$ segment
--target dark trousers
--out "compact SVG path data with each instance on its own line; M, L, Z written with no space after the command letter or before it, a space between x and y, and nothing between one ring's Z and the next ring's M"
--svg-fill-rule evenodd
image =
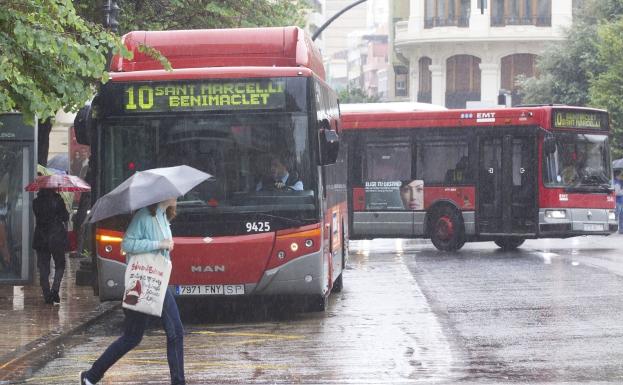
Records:
M55 252L36 250L37 257L37 261L40 277L40 284L45 295L50 292L50 285L49 280L51 259L54 260L55 271L52 286L52 290L59 291L65 268L65 253L61 251Z
M87 379L92 383L96 383L101 380L107 370L116 362L128 352L138 345L141 341L151 316L130 310L124 309L125 318L123 335L110 345L105 351L94 363L91 368L86 374ZM171 290L167 290L165 297L161 319L167 340L167 357L172 385L185 385L183 347L183 335L184 331L179 314L179 311Z

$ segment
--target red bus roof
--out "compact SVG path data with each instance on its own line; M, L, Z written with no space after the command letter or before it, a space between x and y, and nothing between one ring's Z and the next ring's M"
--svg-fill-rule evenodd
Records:
M162 65L146 54L138 51L141 45L149 46L161 52L169 61L174 69L212 67L303 67L311 69L317 76L324 80L325 74L321 54L306 33L298 27L272 27L264 28L217 29L162 31L134 31L123 36L124 45L134 54L133 59L129 60L116 56L111 60L110 72L126 72L162 69Z
M342 129L349 130L384 129L430 127L483 127L524 126L537 125L547 129L552 128L552 111L608 113L604 110L580 107L562 106L549 106L478 109L458 109L443 111L430 111L396 112L387 111L379 112L342 112L341 117Z
M310 77L315 74L309 68L281 67L214 67L212 68L198 68L176 69L171 71L161 70L153 70L110 73L111 80L114 82L133 81L164 81L179 80L202 79L211 78L209 79L250 78L293 77Z

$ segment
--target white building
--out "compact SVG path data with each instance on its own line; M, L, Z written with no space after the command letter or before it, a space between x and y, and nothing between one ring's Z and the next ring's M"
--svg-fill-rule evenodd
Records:
M551 44L565 39L564 29L572 23L573 0L393 0L389 18L394 24L394 33L389 37L393 53L390 57L389 94L395 100L407 100L432 103L452 108L464 108L469 101L485 104L497 104L498 96L504 89L513 95L513 105L518 103L515 80L518 75L534 76L536 58Z

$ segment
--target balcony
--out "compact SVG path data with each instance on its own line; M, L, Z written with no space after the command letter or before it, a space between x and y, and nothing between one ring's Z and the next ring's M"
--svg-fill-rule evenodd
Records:
M547 27L551 27L551 16L541 16L527 17L505 16L491 16L491 27L500 27L516 25L517 26L530 26Z
M451 26L464 28L469 27L469 16L458 16L460 17L446 18L437 17L429 18L424 19L424 28L428 29L436 27L446 27Z

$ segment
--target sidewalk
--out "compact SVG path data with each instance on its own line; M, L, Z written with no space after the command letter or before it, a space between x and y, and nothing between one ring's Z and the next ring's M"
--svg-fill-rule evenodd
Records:
M120 302L108 302L100 303L99 298L93 295L93 289L89 286L75 286L75 272L79 266L81 258L67 258L67 264L60 291L61 301L60 305L50 305L44 303L38 283L38 276L36 272L33 284L26 286L0 286L0 344L0 384L11 372L20 371L22 361L39 354L44 354L46 349L53 348L62 343L63 339L82 330L99 318L117 307Z

